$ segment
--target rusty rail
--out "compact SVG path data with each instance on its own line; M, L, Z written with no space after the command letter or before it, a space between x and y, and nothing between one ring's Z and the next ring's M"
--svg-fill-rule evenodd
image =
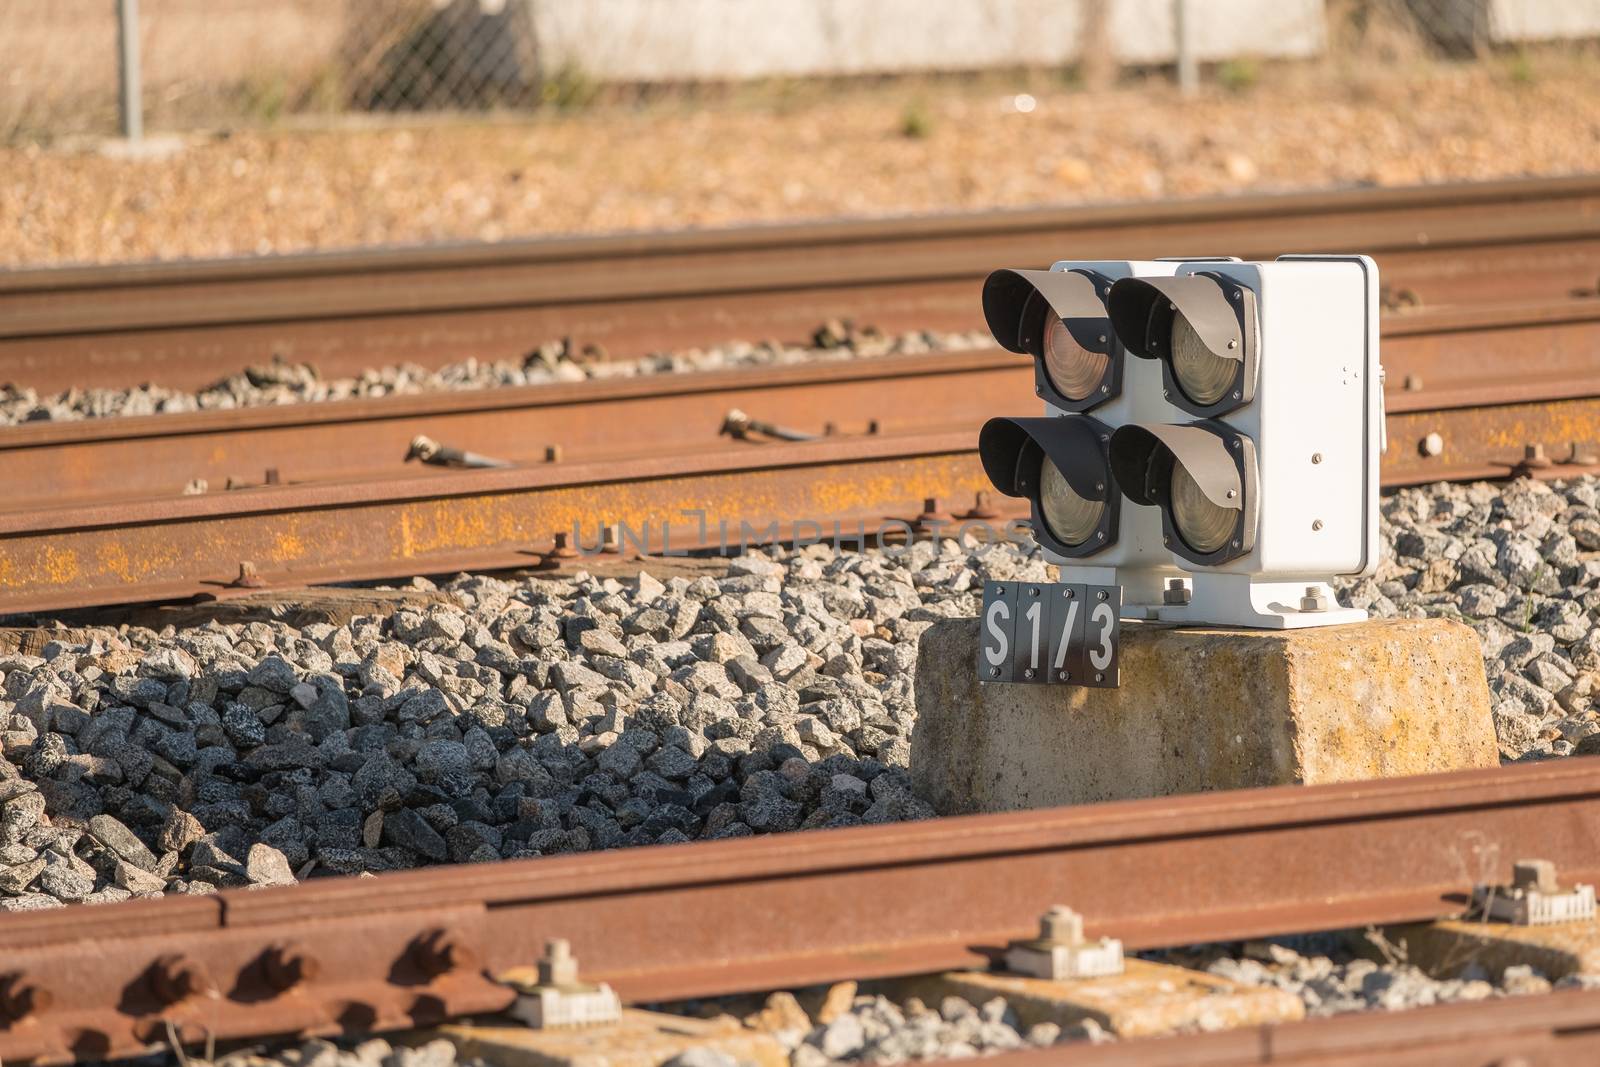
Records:
M0 614L224 595L239 588L260 588L537 566L550 559L558 535L597 547L602 523L621 526L639 540L624 540L623 550L660 556L792 538L854 543L888 530L910 530L930 498L952 506L957 518L941 529L950 535L969 519L980 537L1002 530L1003 520L1024 514L1017 501L992 495L976 454L971 426L955 430L775 444L744 449L496 470L430 471L383 478L301 485L267 484L226 493L49 506L0 514ZM1554 434L1570 424L1600 425L1600 399L1506 408L1464 409L1391 417L1391 435L1440 433L1457 444L1474 437L1491 453L1508 436ZM1516 460L1508 458L1486 466L1430 466L1414 451L1384 471L1386 484L1506 475Z
M0 1059L41 1062L131 1055L168 1042L169 1027L182 1041L406 1026L506 1007L513 996L491 976L534 960L548 937L569 938L591 979L611 982L628 1001L654 1001L983 966L1010 940L1030 935L1042 910L1066 901L1086 916L1090 934L1114 934L1131 949L1435 918L1459 913L1473 884L1506 880L1513 859L1537 854L1577 879L1600 877L1600 759L1584 759L1373 782L1239 791L500 863L311 882L294 887L0 916Z
M1026 360L994 350L761 369L223 412L19 426L0 433L0 477L12 494L0 518L0 613L221 594L249 567L257 582L296 584L533 565L552 548L555 534L614 522L650 536L657 552L738 543L742 526L826 538L834 528L871 533L917 515L930 496L965 510L988 485L974 456L976 429L988 415L1029 405L1031 365ZM1425 313L1386 319L1390 450L1382 460L1385 485L1508 475L1537 444L1549 462L1590 461L1600 447L1600 302L1569 301L1551 305ZM735 406L792 427L836 426L839 434L816 442L751 444L717 437L723 416ZM409 443L419 434L519 464L507 471L446 471L404 464ZM211 493L178 495L190 479L207 479ZM218 492L231 475L253 488Z
M1595 292L1600 271L1600 178L1586 176L1396 189L1369 189L691 232L0 273L0 378L43 389L152 382L194 388L275 354L315 364L327 375L353 374L374 365L403 360L435 367L451 360L517 358L541 340L564 336L628 359L654 350L768 336L799 340L825 318L851 316L884 329L982 329L973 287L998 263L1045 265L1056 258L1125 258L1225 252L1255 259L1303 249L1361 249L1377 256L1395 306L1431 308L1496 301L1546 301Z
M532 466L626 459L643 454L702 453L717 449L747 454L753 446L718 437L726 412L738 408L819 432L830 422L841 436L912 431L982 418L982 413L1029 401L1032 374L1025 362L995 349L927 356L903 356L483 390L180 414L19 425L0 430L0 483L9 487L11 509L26 501L102 500L119 496L174 496L194 478L220 490L228 479L260 484L265 467L276 468L284 481L304 483L377 476L400 471L410 442L417 435Z
M972 500L989 486L973 451L973 433L962 431L750 447L742 452L635 457L626 464L602 461L502 470L429 471L382 479L305 485L267 485L229 493L61 506L0 514L0 613L178 598L226 591L245 570L261 583L294 584L530 566L553 546L554 534L581 529L585 544L598 540L598 523L624 524L660 554L737 543L745 526L749 541L800 534L828 540L837 523L844 536L879 529L888 518L912 519L927 496ZM792 529L798 518L817 523L816 531Z

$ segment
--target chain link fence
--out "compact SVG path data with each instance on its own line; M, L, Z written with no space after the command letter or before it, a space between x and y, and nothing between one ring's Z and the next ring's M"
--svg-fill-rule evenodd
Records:
M143 112L149 127L163 129L267 123L297 115L333 115L355 112L451 111L533 107L544 101L545 80L538 70L528 0L140 0L137 24ZM0 0L0 136L11 139L115 132L118 114L118 0Z
M169 130L268 124L290 117L370 113L518 111L583 104L609 85L896 69L884 59L907 45L891 31L868 43L849 25L865 8L848 6L858 0L138 0L137 49L143 77L139 103L149 128ZM0 0L0 142L114 134L118 128L118 0ZM1600 0L1307 0L1262 7L1312 24L1310 52L1395 50L1460 57L1544 42L1600 39ZM1090 39L1092 31L1152 23L1126 5L1159 8L1159 25L1198 24L1207 40L1218 36L1210 20L1247 0L917 0L903 24L956 38L973 66L1023 66L1077 61L1078 41L1040 52L1038 41ZM768 11L830 24L839 39L822 38L821 57L796 66L800 47L769 26ZM1148 42L1112 41L1110 51L1142 65L1151 62ZM971 41L990 26L1010 28L985 51ZM1286 26L1255 30L1260 41L1290 40ZM877 26L894 25L899 10L876 5ZM1173 20L1171 4L1188 2L1187 19ZM739 39L764 29L766 42ZM1230 15L1241 26L1255 15Z
M1583 0L1386 0L1381 5L1368 0L1364 7L1396 9L1427 44L1453 56L1470 56L1500 47L1514 47L1549 42L1592 40L1600 36L1600 3Z

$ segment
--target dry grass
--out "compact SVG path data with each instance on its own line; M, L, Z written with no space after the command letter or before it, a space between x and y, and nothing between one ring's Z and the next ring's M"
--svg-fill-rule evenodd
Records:
M1400 56L1375 66L1349 61L1265 68L1231 91L1215 85L1193 101L1181 99L1158 77L1092 95L1045 74L834 89L775 85L710 102L703 96L513 120L314 130L257 130L197 137L169 159L109 159L90 146L0 147L0 264L13 265L222 255L458 239L496 240L536 235L1191 196L1368 184L1391 185L1600 170L1600 100L1593 61L1565 54L1454 63ZM1036 110L1019 114L1011 96L1023 88L1038 98Z

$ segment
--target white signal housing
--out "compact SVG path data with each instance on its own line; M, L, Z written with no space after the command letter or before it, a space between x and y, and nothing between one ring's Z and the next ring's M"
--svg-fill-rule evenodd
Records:
M1193 595L1188 604L1161 606L1161 620L1274 628L1298 628L1366 619L1366 611L1334 606L1327 584L1334 576L1371 575L1378 564L1379 466L1384 420L1379 342L1378 272L1371 258L1358 255L1294 255L1267 262L1181 263L1175 276L1207 272L1236 282L1254 292L1260 328L1255 393L1250 402L1215 419L1254 441L1256 469L1255 537L1249 552L1211 568L1183 562L1192 571ZM1193 422L1191 414L1156 421L1142 415L1137 421ZM1157 360L1132 359L1155 373L1161 373ZM1124 390L1132 401L1139 390Z

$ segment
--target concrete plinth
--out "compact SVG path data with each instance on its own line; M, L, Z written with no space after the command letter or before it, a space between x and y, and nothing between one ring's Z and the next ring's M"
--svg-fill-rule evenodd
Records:
M615 1023L600 1026L535 1031L521 1026L455 1024L440 1027L431 1034L452 1041L460 1059L478 1058L497 1067L656 1067L691 1049L709 1048L750 1067L788 1067L788 1056L783 1046L769 1035L747 1030L731 1019L701 1020L630 1009Z
M1551 980L1579 974L1600 976L1600 921L1592 920L1530 926L1467 920L1450 920L1386 928L1386 940L1404 949L1406 961L1439 978L1455 977L1464 968L1474 963L1496 979L1510 966L1529 965Z
M978 683L974 666L979 638L978 619L958 619L933 625L921 638L916 680L917 721L912 738L911 770L918 792L944 814L1011 810L1212 790L1378 778L1497 766L1498 754L1479 642L1471 628L1446 620L1387 620L1295 631L1221 630L1124 623L1122 636L1120 689Z

